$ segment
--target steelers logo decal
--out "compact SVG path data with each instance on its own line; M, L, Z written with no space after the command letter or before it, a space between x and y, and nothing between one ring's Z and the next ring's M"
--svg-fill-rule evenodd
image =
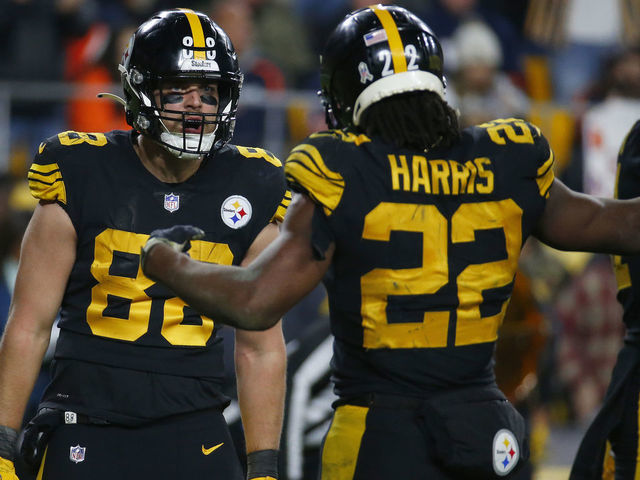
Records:
M507 429L501 429L495 434L493 442L493 467L496 474L500 476L504 476L511 472L518 462L520 453L518 444L513 433Z
M221 216L224 223L231 228L238 229L245 226L250 220L252 213L252 207L249 201L245 197L238 195L232 195L225 200L222 204L221 211Z

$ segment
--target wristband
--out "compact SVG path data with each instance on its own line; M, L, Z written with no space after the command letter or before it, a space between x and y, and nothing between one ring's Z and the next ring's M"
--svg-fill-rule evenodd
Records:
M272 450L261 450L252 452L247 455L247 479L255 479L259 477L270 477L274 479L278 479L278 459L279 451L271 449Z
M13 462L15 458L15 453L16 443L18 436L18 432L11 428L6 426L0 425L0 457L7 460Z

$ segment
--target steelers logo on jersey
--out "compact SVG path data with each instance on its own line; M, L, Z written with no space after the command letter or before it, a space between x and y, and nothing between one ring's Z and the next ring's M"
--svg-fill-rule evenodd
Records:
M500 476L505 476L515 467L519 459L519 447L514 435L509 429L500 429L494 437L493 446L493 467L496 474Z
M238 195L232 195L223 202L221 209L221 216L224 223L231 228L238 229L245 226L250 220L252 212L252 207L249 201L245 197Z

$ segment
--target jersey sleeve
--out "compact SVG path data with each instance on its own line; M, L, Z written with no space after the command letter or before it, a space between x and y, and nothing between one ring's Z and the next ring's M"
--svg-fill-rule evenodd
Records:
M276 210L270 222L282 223L286 214L287 209L291 201L292 197L291 191L288 189L286 189L281 201Z
M230 148L236 149L247 163L247 169L254 172L252 187L258 190L262 199L261 203L266 210L268 215L265 221L280 223L284 220L285 215L292 198L291 193L287 188L282 161L271 152L262 148L241 146L236 145Z
M57 202L63 205L67 205L67 192L65 183L62 172L60 168L61 159L60 150L60 144L56 136L51 138L41 143L37 153L27 175L29 189L32 195L38 200L51 201Z
M524 177L535 179L540 196L547 198L555 177L554 170L555 156L546 138L538 127L524 120L515 118L498 119L477 126L483 130L494 149L510 148L510 161L518 161L518 168L522 168Z
M638 121L627 134L618 154L616 180L614 191L615 198L626 199L640 196L640 121ZM614 268L619 291L630 289L634 285L640 285L640 256L613 256ZM633 299L626 299L626 293L619 298L626 310L630 307L625 304Z
M330 216L340 203L345 187L345 181L341 173L330 168L327 164L327 159L336 157L334 150L337 142L333 142L331 134L317 134L309 137L290 152L285 164L285 175L290 188L294 191L307 194L312 200L322 207L326 215Z

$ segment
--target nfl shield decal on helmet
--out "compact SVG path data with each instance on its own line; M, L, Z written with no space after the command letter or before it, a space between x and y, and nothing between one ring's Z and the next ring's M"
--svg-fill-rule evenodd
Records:
M70 454L69 456L71 461L75 462L73 463L78 463L84 461L85 457L85 452L86 448L78 445L70 447Z
M172 193L168 194L164 194L164 207L167 211L172 212L177 211L179 208L180 197L179 196Z
M252 207L249 201L245 197L238 195L232 195L225 200L222 204L221 211L221 216L224 223L228 226L234 229L238 229L246 225L250 220L252 213Z
M500 476L506 476L515 467L519 459L520 452L518 444L513 433L507 429L501 429L495 434L493 442L493 467L496 474Z

